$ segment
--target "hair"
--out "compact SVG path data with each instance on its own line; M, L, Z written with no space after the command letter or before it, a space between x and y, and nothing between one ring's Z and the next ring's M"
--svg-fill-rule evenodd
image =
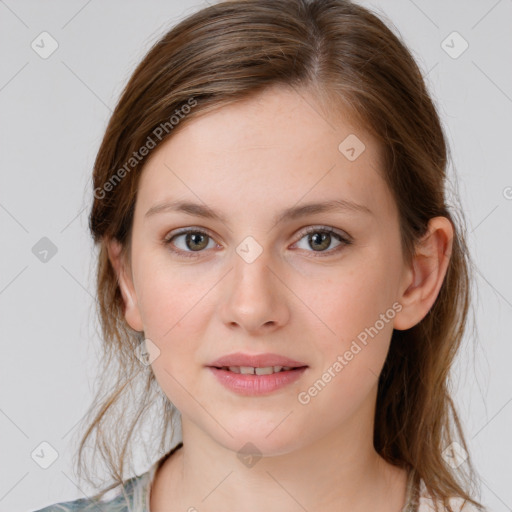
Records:
M447 272L435 302L426 316L410 330L393 331L387 360L379 377L373 440L376 451L389 463L413 471L416 486L422 478L428 491L450 511L449 497L457 496L483 509L471 496L475 475L470 456L456 471L445 462L442 452L456 440L468 452L458 414L450 393L450 371L465 332L471 295L472 265L465 239L464 215L457 216L445 197L448 150L440 120L420 70L409 50L382 20L368 10L347 0L228 0L206 7L182 20L151 47L128 81L109 121L94 164L93 177L94 197L88 223L99 255L96 268L98 317L101 326L103 381L88 412L88 426L79 445L78 469L81 475L85 442L96 432L95 446L115 483L101 494L122 483L135 432L153 405L160 424L151 423L152 429L158 428L161 453L169 449L169 437L178 411L159 389L150 366L142 364L136 354L144 335L131 329L124 317L124 305L116 274L107 254L107 242L114 239L121 243L123 257L130 261L131 232L138 182L149 154L192 119L231 103L247 99L271 86L286 86L311 92L334 118L340 108L377 139L383 154L383 176L398 207L402 251L405 263L411 263L418 243L427 230L429 220L436 216L448 217L455 231Z

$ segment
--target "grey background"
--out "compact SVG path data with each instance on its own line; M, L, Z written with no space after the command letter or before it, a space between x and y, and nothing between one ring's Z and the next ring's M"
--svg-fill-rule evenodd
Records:
M0 299L2 351L0 362L0 511L21 512L84 496L90 489L76 487L72 465L74 429L92 398L98 342L94 312L94 249L87 230L87 215L91 200L90 173L109 115L128 77L153 42L179 20L206 4L194 1L0 0L0 167L1 171L0 216L2 247L0 254ZM426 75L446 129L453 156L452 181L456 181L468 222L469 243L478 268L474 288L476 338L470 328L453 375L453 387L473 459L480 473L483 503L496 512L512 510L512 403L512 381L510 377L512 312L511 229L512 212L511 131L512 97L512 0L451 1L401 0L360 1L385 17L404 38ZM43 30L49 32L60 46L51 56L44 60L30 46ZM30 454L44 441L58 451L58 459L46 470L35 463ZM455 30L470 44L458 58L451 58L441 44ZM51 240L58 251L44 263L32 251L43 236ZM142 453L137 471L144 472L151 462ZM448 41L455 51L460 48L461 40Z

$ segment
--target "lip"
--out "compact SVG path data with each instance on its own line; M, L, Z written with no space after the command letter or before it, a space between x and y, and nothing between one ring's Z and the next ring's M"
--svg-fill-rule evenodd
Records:
M223 386L229 390L238 394L248 396L267 395L285 387L298 380L308 368L305 366L291 370L266 375L246 374L240 374L217 368L212 366L208 368Z
M281 355L272 353L254 354L246 354L239 352L223 356L206 366L220 368L226 366L239 366L260 367L281 366L298 368L308 366L304 363Z

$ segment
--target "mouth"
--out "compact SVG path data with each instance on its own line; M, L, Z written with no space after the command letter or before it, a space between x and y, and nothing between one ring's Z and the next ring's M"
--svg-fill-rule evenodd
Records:
M308 366L298 366L298 367L274 365L270 366L257 367L251 366L209 366L208 369L221 384L230 391L240 395L251 396L264 396L283 389L299 380L307 370Z
M241 352L237 352L222 356L208 365L208 369L223 386L235 393L247 396L267 395L287 387L300 379L309 366L302 362L280 354L268 353L253 354Z
M308 366L302 361L292 359L283 355L270 353L251 354L249 353L237 352L225 355L209 363L209 367L230 371L234 373L251 374L263 375L273 373L277 373L281 371L287 371Z

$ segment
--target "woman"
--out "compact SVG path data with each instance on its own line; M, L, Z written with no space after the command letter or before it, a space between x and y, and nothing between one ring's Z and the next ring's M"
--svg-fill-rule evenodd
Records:
M409 51L379 18L360 6L344 0L232 0L210 6L186 18L155 44L132 75L109 122L94 168L94 198L89 227L99 250L97 285L105 348L104 367L108 377L117 365L117 380L93 405L96 410L80 445L79 462L87 439L96 432L96 446L111 470L114 483L94 497L47 507L44 511L67 510L218 511L357 511L470 510L484 509L470 494L472 470L462 429L446 381L462 338L469 304L470 268L464 237L445 201L446 144L438 116L418 68ZM159 432L163 454L145 474L125 480L126 454L139 420L155 403L162 426ZM169 436L179 411L182 442L170 449Z

